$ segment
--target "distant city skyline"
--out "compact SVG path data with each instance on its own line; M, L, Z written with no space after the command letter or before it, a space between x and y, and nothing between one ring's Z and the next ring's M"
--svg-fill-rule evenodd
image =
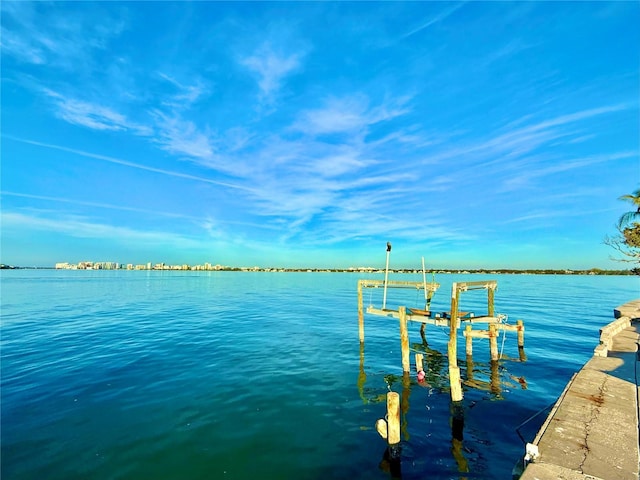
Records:
M311 2L307 3L235 2L2 2L1 245L1 264L50 267L59 262L79 263L89 258L120 259L132 263L196 264L208 261L232 266L255 265L302 268L384 267L386 241L392 242L391 267L420 269L423 256L429 269L624 269L632 266L612 260L616 252L602 242L629 206L617 198L638 188L640 181L640 65L638 56L640 5L636 2Z

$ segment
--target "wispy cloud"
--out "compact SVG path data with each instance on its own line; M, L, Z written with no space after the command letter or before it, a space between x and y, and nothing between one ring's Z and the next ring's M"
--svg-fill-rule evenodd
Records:
M174 87L176 91L166 99L162 101L164 105L175 109L182 110L189 108L198 101L202 100L209 92L209 89L201 78L197 78L196 81L191 84L184 84L180 82L173 77L160 71L157 75L163 79Z
M113 10L99 12L95 11L90 15L70 15L58 8L58 5L44 2L17 2L2 2L2 13L3 17L1 38L3 54L7 54L21 62L37 64L50 64L69 69L78 69L90 61L92 51L105 49L111 40L119 36L125 28L127 22L122 18L113 18Z
M156 110L157 126L158 131L154 140L163 149L174 155L182 156L186 156L197 161L197 162L210 167L214 167L214 148L211 139L212 135L208 132L204 132L198 129L194 122L187 120L176 114L169 115Z
M129 130L138 135L150 136L153 131L150 127L138 124L130 120L124 115L113 110L112 108L75 98L68 97L61 94L50 89L44 88L43 93L52 100L55 108L55 114L60 118L70 123L92 129L97 130Z
M440 150L429 156L425 162L436 162L455 157L467 157L466 168L481 162L485 166L495 163L500 165L505 164L505 160L531 153L543 145L559 139L563 139L568 142L575 138L582 138L586 134L594 134L586 127L579 128L573 125L595 117L607 114L635 108L637 106L630 104L617 104L588 109L572 113L558 116L537 122L531 122L533 116L527 115L525 122L516 121L503 127L495 136L473 143ZM525 124L516 128L512 128L512 124Z
M269 42L265 42L250 55L240 59L240 63L257 76L259 86L263 99L267 101L271 101L280 88L285 78L300 69L303 54L299 53L284 53L278 50Z
M405 106L409 98L397 98L374 107L369 106L370 102L368 97L362 94L355 94L339 98L331 97L325 100L325 104L321 108L304 110L300 112L297 119L292 128L307 134L316 135L339 133L351 133L362 131L368 126L392 119L406 113L410 110Z

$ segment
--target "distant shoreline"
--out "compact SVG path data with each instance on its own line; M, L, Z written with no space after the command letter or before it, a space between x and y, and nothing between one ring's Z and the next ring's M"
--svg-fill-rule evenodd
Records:
M14 266L1 264L0 269L13 270L86 270L95 271L99 270L114 271L160 271L183 272L265 272L298 273L302 272L309 273L358 273L377 274L384 273L384 269L377 269L369 267L331 268L309 268L253 267L221 267L213 269L191 268L178 268L167 266L160 268L130 269L124 268L84 268L76 269L35 266ZM639 269L621 270L609 270L594 268L586 270L560 269L440 269L427 271L427 273L442 274L522 274L565 275L640 275ZM389 269L389 273L400 274L421 274L423 270L415 269Z

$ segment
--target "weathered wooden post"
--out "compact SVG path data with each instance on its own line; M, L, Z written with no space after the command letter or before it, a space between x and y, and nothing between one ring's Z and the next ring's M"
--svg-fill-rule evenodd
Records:
M489 285L488 288L488 316L493 317L495 314L494 300L495 296L495 291L496 285Z
M452 283L452 292L450 314L450 336L448 346L448 354L449 366L457 366L457 339L458 305L457 293L458 293L457 283Z
M472 335L472 325L468 325L465 327L466 337L466 355L467 357L472 356L473 350L472 342L473 344Z
M419 353L416 353L415 356L416 368L416 372L424 371L423 364L423 358L424 358L423 354Z
M387 392L387 412L386 419L378 419L376 423L376 429L383 439L387 439L389 460L397 462L400 458L400 395L396 392Z
M451 398L454 402L462 400L462 389L460 379L460 371L457 365L457 335L458 313L458 287L456 281L452 285L451 309L450 318L450 336L448 344L448 350L449 372L451 392Z
M524 347L524 325L522 320L517 320L517 337L518 347Z
M406 312L406 307L400 306L398 310L399 314L401 344L402 360L403 372L407 372L410 373L410 354L409 341L407 321Z
M460 375L460 368L457 366L449 366L449 370L451 393L451 398L453 402L458 402L462 400L463 396Z
M492 323L489 326L489 331L490 353L491 361L497 361L499 356L498 352L497 339L498 333L496 324Z
M363 299L363 281L359 279L358 284L357 292L358 296L358 311L359 333L359 339L360 343L364 343L364 322Z

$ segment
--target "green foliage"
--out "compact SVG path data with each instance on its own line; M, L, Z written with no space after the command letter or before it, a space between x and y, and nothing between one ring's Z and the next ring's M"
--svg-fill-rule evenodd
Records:
M614 260L637 263L640 267L640 223L637 222L640 220L640 187L631 194L621 196L619 199L623 201L629 202L633 205L634 209L625 213L619 218L617 226L618 234L612 237L606 236L603 242L610 246L624 256L621 258L614 258Z

